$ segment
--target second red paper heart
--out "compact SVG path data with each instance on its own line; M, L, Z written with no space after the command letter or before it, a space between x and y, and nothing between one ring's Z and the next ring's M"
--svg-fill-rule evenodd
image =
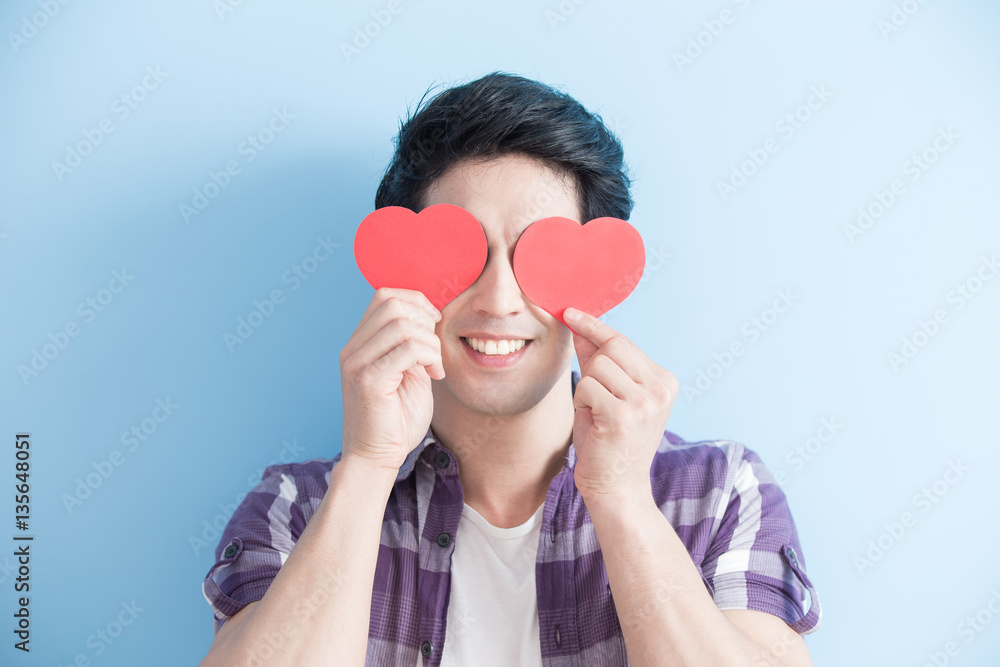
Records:
M527 227L518 240L513 256L513 270L520 288L532 302L564 323L563 313L567 307L574 307L598 318L621 302L632 292L642 276L645 262L644 246L639 232L626 221L608 217L594 219L583 225L567 218L553 217L538 221Z

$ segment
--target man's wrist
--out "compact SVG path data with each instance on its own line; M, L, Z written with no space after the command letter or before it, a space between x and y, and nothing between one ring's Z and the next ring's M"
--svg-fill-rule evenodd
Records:
M335 464L331 473L331 489L335 483L351 486L353 489L383 492L387 498L398 474L398 470L387 466L379 465L363 457L348 453L343 455L340 460Z
M640 516L652 509L659 512L653 497L650 485L646 485L612 492L599 492L581 493L585 505L593 520L610 519L628 519L632 517Z

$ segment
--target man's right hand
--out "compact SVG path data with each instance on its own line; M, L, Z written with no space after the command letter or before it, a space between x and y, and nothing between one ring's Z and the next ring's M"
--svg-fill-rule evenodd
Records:
M343 458L352 457L374 467L397 471L409 453L419 444L430 425L433 409L431 378L440 380L445 377L439 340L434 331L441 314L420 291L380 287L376 292L362 318L340 355L341 378L344 407L343 420L344 427Z

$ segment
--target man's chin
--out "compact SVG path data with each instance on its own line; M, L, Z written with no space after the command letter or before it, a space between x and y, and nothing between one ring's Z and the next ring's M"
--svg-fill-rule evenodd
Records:
M489 374L475 373L459 377L459 373L455 372L446 376L437 388L451 395L446 400L462 405L471 412L498 417L511 417L526 413L534 408L548 396L559 381L560 376L542 376L537 374L517 373L507 374L503 377L493 377Z
M446 375L446 379L435 382L435 400L444 399L448 402L453 402L464 407L467 411L493 416L513 416L527 411L538 402L534 399L532 387L524 386L514 378L514 382L509 378L503 380L482 375L475 377L456 378L454 372ZM450 398L446 399L442 393L450 394Z

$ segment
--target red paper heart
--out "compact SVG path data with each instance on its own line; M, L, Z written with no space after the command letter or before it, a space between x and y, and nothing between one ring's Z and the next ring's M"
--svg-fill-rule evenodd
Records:
M562 314L569 306L599 317L624 300L638 284L644 269L645 253L641 236L635 228L624 220L608 217L594 219L583 225L568 218L550 217L536 222L527 227L518 239L513 255L513 271L521 289L532 302L566 324Z
M405 207L391 206L378 209L364 218L355 235L354 251L357 264L367 281L376 289L386 287L419 290L440 310L477 280L485 266L487 255L487 240L482 226L472 214L457 205L439 204L425 208L418 214Z

